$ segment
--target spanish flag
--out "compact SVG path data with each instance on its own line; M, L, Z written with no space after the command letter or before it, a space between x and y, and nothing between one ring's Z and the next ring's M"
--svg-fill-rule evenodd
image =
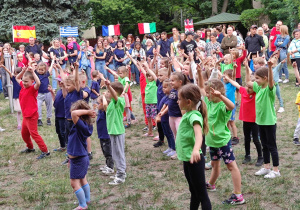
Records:
M36 39L36 35L35 26L13 26L13 42L29 42L29 38L32 37Z

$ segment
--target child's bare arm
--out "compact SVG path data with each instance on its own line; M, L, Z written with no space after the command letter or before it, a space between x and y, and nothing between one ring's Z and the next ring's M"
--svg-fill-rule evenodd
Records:
M224 78L227 78L225 79L235 87L238 89L240 89L241 86L235 81L231 79L226 75L223 75Z
M16 81L20 84L21 81L24 74L26 70L25 66L23 69L22 67L22 71L16 76Z
M9 75L11 79L13 75L12 74L2 63L0 66L0 69L2 67Z
M253 82L251 82L250 73L251 70L250 69L248 64L248 60L245 60L244 63L245 68L246 72L246 82L249 87L253 87Z
M167 113L168 111L168 106L165 104L164 104L161 110L158 115L161 117Z
M35 70L34 72L32 68L29 68L26 70L32 72L33 77L35 81L34 87L36 91L37 90L38 90L40 86L40 84L41 84L39 79L35 72Z
M53 102L55 99L55 94L53 89L51 85L50 86L49 84L48 89L51 94Z
M233 79L236 79L236 72L237 64L235 62L233 65Z
M78 73L79 69L79 63L77 62L74 63L75 68L74 72L75 70L75 88L77 92L80 90L79 77L79 71Z
M106 99L105 95L101 96L104 97L102 99L103 103L103 107L106 112L108 105L108 103Z
M195 135L195 142L191 156L190 161L191 164L198 162L201 160L200 152L199 152L201 148L203 139L202 134L202 129L199 123L194 123L193 127Z
M218 91L213 89L214 88L210 88L210 94L211 94L216 97L220 98L224 103L226 106L226 110L230 111L234 109L235 106L233 102L228 99L228 98L223 95Z
M92 92L98 96L99 96L99 94L95 89L91 89Z
M97 117L96 116L96 112L93 110L75 110L71 112L71 115L73 123L76 124L78 121L80 117L80 116L84 115L88 115L93 118Z
M272 90L274 85L273 74L272 68L273 64L271 60L272 59L269 59L268 64L268 85L270 90Z
M105 65L105 69L108 71L110 71L108 72L114 75L114 76L119 77L119 75L114 71L110 69L106 66Z
M202 75L202 69L200 64L198 65L197 65L198 81L198 85L200 89L201 93L202 96L206 96L205 88L204 85L204 81Z

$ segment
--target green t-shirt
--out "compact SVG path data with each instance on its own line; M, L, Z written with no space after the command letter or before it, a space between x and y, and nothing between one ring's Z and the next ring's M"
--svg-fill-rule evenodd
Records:
M118 77L118 81L123 85L124 89L127 82L128 83L130 84L130 81L128 77L123 77L125 78ZM128 91L128 89L123 92L127 93Z
M147 84L145 90L145 104L157 104L157 90L156 81L154 80L151 82L148 81L148 79L146 79Z
M195 143L195 135L193 126L195 122L196 123L200 124L201 128L203 125L203 118L200 112L196 110L193 110L188 112L183 115L179 125L176 137L176 150L178 159L182 161L190 161L191 156ZM200 148L199 152L202 153L201 148Z
M112 98L107 108L106 115L107 126L108 134L113 135L119 135L125 133L125 129L123 123L123 114L125 106L125 101L124 97L118 97L118 99L116 102L114 98Z
M219 148L224 146L230 141L231 135L230 131L227 126L227 124L231 116L232 112L233 111L230 111L226 110L226 106L223 101L216 103L209 101L207 97L205 97L204 100L207 106L209 131L205 138L206 145L210 147L212 147Z
M228 64L222 63L220 63L221 72L223 73L225 70L232 69L233 71L233 63Z
M253 85L253 91L256 92L255 104L256 106L256 123L259 125L275 125L277 120L275 108L274 106L276 93L276 89L275 85L271 91L268 85L266 88L263 88L256 83L258 82L254 82Z

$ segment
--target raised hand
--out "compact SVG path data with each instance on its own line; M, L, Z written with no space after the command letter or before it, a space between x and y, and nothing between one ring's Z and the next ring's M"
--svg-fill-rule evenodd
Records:
M221 92L213 89L214 88L210 87L210 91L211 95L212 95L219 98L222 96Z
M269 59L267 63L269 67L272 67L274 63L273 64L272 59Z

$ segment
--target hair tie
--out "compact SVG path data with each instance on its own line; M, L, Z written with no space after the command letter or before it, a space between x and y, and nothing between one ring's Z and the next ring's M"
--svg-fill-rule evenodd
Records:
M197 108L198 110L201 105L201 101L200 99L196 106L196 110Z

